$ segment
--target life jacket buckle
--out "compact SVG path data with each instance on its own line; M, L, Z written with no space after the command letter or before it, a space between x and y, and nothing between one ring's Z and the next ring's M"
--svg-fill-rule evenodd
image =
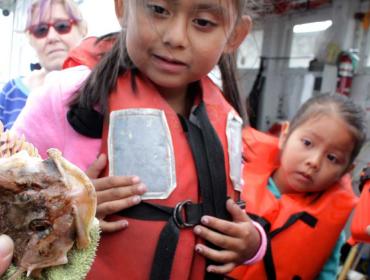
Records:
M185 212L186 214L185 207L188 205L192 204L191 200L185 200L176 204L176 205L173 211L173 219L175 223L178 228L187 228L195 226L196 225L192 223L188 223L186 220L187 218Z

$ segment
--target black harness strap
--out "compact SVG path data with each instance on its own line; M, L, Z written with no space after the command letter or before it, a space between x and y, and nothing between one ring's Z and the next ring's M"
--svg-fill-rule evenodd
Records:
M299 220L308 225L309 227L314 228L316 225L318 220L317 219L317 218L308 213L304 211L294 214L292 214L282 227L276 229L270 233L271 237L272 238L284 230L288 228L292 225Z
M271 242L271 238L270 234L271 224L265 219L264 218L251 213L247 213L252 219L260 224L264 229L266 233L267 239L266 253L263 259L265 272L268 280L276 280L276 272L272 253Z
M277 280L276 272L271 244L271 239L294 224L299 220L308 225L309 227L314 228L317 223L318 219L307 212L303 211L291 215L288 219L284 224L284 225L272 231L271 230L271 224L267 220L262 217L249 213L248 214L252 219L261 224L265 231L267 235L267 247L265 256L263 260L264 262L264 266L267 277L268 280Z
M223 149L220 141L208 118L204 104L202 102L194 111L189 120L179 116L184 130L186 132L195 162L198 176L198 181L204 208L204 214L214 216L223 219L230 219L229 215L226 209L226 200L227 200L225 163ZM223 279L223 276L205 271L205 279ZM207 242L207 246L216 249L220 249L214 245ZM207 266L215 263L207 259Z
M203 103L201 103L193 113L189 120L179 116L181 122L188 139L197 170L198 182L202 199L202 203L198 204L194 204L190 201L184 201L180 202L173 208L160 205L143 202L136 206L119 212L120 215L137 219L146 220L155 220L168 221L162 230L159 237L152 265L150 280L156 280L161 279L165 280L170 278L174 256L176 251L180 230L182 228L192 227L199 224L201 217L205 214L215 216L219 218L225 219L229 217L225 206L227 198L226 185L226 177L223 148L209 120ZM205 279L223 279L223 276L206 272ZM209 246L216 247L211 244L206 244Z

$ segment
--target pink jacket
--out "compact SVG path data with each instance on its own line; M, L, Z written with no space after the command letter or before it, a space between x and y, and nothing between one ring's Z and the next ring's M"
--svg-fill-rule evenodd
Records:
M66 116L68 109L68 104L72 97L89 75L90 71L85 65L72 68L53 72L48 75L42 87L39 88L30 95L24 108L14 124L11 130L20 135L24 134L27 141L31 143L36 147L43 158L47 157L46 151L50 148L57 148L63 153L64 157L75 164L83 170L86 170L91 163L96 159L99 153L101 144L101 140L86 137L75 132L68 122Z

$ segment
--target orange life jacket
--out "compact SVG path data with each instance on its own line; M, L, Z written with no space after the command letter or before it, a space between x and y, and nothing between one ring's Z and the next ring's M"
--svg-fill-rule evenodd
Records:
M355 204L357 199L352 190L350 176L346 175L336 184L320 195L294 194L283 194L279 200L267 189L269 177L278 166L278 140L270 135L266 135L251 128L247 128L243 133L244 149L246 153L246 162L244 172L245 186L242 193L242 197L246 202L246 209L248 213L263 225L268 234L269 244L264 260L253 265L238 266L231 274L231 278L240 279L315 279L331 254L334 247L351 211ZM256 153L260 157L253 157Z
M351 243L353 244L357 242L363 242L370 243L370 235L367 231L367 229L370 225L370 168L368 165L363 171L361 175L360 182L360 189L361 193L359 201L354 212L354 213L351 225L351 231L353 239Z
M195 159L198 156L193 154L181 121L176 113L161 96L150 82L141 76L136 76L135 80L136 86L136 91L132 90L131 83L132 74L129 72L119 78L116 90L110 95L109 106L110 113L120 110L147 108L159 109L163 111L171 134L175 160L176 180L176 187L167 199L152 199L144 202L157 205L171 209L178 208L180 202L188 200L196 204L203 203L205 199L200 195L199 176ZM96 258L91 270L88 275L88 279L149 279L153 262L162 230L169 225L177 214L177 222L187 219L181 213L171 213L167 220L151 221L131 216L124 211L122 215L130 222L128 228L119 232L108 234L102 236ZM219 209L225 208L226 195L232 197L236 196L230 176L227 129L228 117L235 112L223 97L219 89L206 77L199 81L202 89L202 101L205 106L208 117L217 135L223 149L222 154L224 158L221 165L226 172L226 180L222 187L225 192L225 199L221 204L215 205ZM205 274L205 259L194 252L195 244L201 241L193 234L192 227L178 228L173 229L179 231L177 246L175 249L170 279L203 279ZM107 153L107 144L108 126L106 125L103 131L103 138L102 151ZM122 216L112 215L109 220L120 220ZM166 242L169 243L175 234L170 235ZM185 203L183 209L193 206ZM165 264L158 270L163 270L167 268ZM149 164L159 164L154 162ZM165 259L167 255L161 257ZM241 130L239 135L241 139Z
M88 37L83 40L79 45L73 48L69 51L68 55L63 64L62 68L64 69L81 65L85 65L91 69L93 69L100 60L103 55L111 49L116 39L113 37L106 38L99 41L97 37L91 36L93 37Z

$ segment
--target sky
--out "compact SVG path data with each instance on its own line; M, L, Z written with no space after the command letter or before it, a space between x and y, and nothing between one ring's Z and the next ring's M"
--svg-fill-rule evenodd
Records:
M2 39L0 45L0 86L7 82L11 77L15 77L21 75L25 75L30 71L29 68L30 63L37 63L37 58L31 47L30 47L26 38L22 33L13 32L13 28L15 27L14 18L14 13L12 13L8 16L3 16L0 12L0 32ZM115 31L119 30L119 25L115 16L114 9L114 2L107 0L80 0L80 7L84 17L88 23L89 30L88 35L93 35L98 36Z

